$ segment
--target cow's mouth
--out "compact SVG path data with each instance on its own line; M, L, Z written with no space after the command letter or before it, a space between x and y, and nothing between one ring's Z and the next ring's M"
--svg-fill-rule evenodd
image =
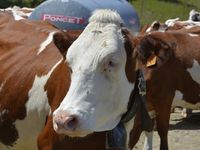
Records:
M63 134L69 137L85 137L93 133L94 132L84 131L70 131L63 129L58 129L54 127L54 131L55 129L56 133L60 134Z
M91 134L93 133L85 132L70 132L66 131L68 132L64 132L64 134L70 137L74 137L72 138L77 137L85 137L90 135Z

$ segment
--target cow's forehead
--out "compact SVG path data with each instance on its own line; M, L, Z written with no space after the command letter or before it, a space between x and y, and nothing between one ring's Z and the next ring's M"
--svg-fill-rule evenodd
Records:
M94 15L91 20L92 20L79 37L72 45L69 49L67 55L67 60L71 63L77 63L77 61L86 60L90 60L95 57L100 61L106 57L107 56L120 58L125 57L124 44L124 39L121 31L121 27L119 23L115 23L117 22L115 19L110 21L105 21L105 19L101 17L102 21L102 23L100 20L98 15L97 20L95 20Z

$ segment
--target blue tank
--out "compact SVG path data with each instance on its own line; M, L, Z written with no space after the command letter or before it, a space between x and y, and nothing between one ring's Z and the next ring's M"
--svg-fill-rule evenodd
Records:
M59 28L62 29L84 29L88 23L88 19L91 15L92 12L96 9L109 9L116 10L124 20L126 27L127 27L134 33L139 31L140 25L139 18L137 14L132 5L125 0L47 0L37 7L35 9L32 13L29 18L31 20L42 20L49 21Z

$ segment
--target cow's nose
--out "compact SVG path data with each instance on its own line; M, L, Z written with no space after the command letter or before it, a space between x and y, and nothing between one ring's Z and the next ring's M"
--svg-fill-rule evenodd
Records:
M67 113L61 112L53 116L53 120L54 126L55 131L59 132L60 131L66 130L67 131L75 131L77 129L78 121L77 117L74 115L68 115Z

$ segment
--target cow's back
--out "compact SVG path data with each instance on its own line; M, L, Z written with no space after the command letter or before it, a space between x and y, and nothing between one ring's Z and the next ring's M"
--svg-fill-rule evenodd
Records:
M183 31L179 31L184 33L183 34L183 35L180 34L174 35L176 39L177 43L175 52L175 56L173 70L170 71L175 73L173 80L176 81L176 86L175 96L173 101L173 105L176 106L180 106L192 109L200 109L200 43L199 45L200 37L200 27L196 27Z

